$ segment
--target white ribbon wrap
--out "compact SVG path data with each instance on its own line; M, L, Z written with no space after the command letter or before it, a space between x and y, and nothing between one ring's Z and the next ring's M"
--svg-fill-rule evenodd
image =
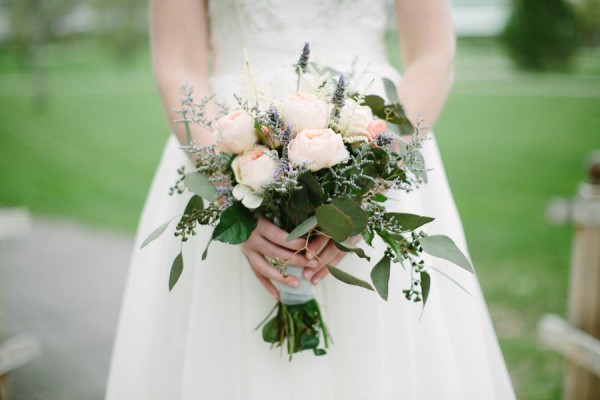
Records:
M296 305L305 303L315 298L314 293L313 286L310 280L306 280L302 275L304 268L295 266L287 266L287 272L300 280L301 284L298 288L295 288L284 284L276 283L280 296L280 301L286 305Z

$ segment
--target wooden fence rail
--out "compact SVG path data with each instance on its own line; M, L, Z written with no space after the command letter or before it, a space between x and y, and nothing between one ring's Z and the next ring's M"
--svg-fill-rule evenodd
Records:
M591 155L588 165L588 180L580 185L576 197L571 201L560 200L552 202L548 210L548 216L551 222L573 224L575 229L573 244L568 305L568 322L557 316L550 315L544 316L538 327L541 340L550 347L563 354L567 358L565 370L564 400L598 400L600 392L600 152L597 151Z

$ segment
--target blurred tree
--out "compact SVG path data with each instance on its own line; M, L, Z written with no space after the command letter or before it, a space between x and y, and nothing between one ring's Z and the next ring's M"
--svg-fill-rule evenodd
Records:
M46 74L47 64L45 48L52 35L52 30L57 21L72 9L78 2L74 0L6 0L5 6L9 14L11 30L11 43L14 47L21 61L21 65L28 68L32 68L32 78L35 105L39 108L45 107L48 96L47 73Z
M114 52L120 62L128 62L132 60L136 49L146 42L147 12L147 0L95 0L96 6L99 12L100 18L100 33L108 45Z
M579 29L586 44L593 46L600 46L600 0L571 0L575 9L579 23Z
M567 68L570 64L579 44L576 17L571 5L564 0L513 0L513 11L502 37L517 65L521 68L531 70L562 69Z

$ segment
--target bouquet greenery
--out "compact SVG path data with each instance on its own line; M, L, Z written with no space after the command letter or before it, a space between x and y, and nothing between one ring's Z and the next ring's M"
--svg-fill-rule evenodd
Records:
M347 240L359 234L370 247L376 235L387 245L384 255L372 268L369 283L331 265L326 266L332 276L345 283L376 291L386 301L391 264L398 263L404 265L411 278L410 286L403 291L407 300L426 304L431 280L421 256L422 251L448 260L472 272L469 262L448 236L429 236L419 229L434 218L405 213L387 212L385 203L388 190L411 191L427 180L425 165L421 154L420 121L415 129L408 120L398 99L393 81L383 78L388 103L382 97L350 90L353 75L344 75L332 68L309 61L309 48L307 43L294 67L297 78L297 90L281 98L263 99L236 96L237 108L231 112L226 105L218 104L223 116L211 121L206 117L206 107L211 98L206 96L198 103L194 102L192 88L182 86L181 119L186 128L188 144L183 148L193 156L195 168L190 172L179 169L180 178L171 189L171 193L193 192L174 233L183 243L193 234L197 224L215 226L203 256L204 260L211 241L240 244L247 240L257 225L260 214L289 233L288 239L305 238L307 242L317 235L326 235L341 250L370 261L364 250ZM286 349L291 360L294 353L310 349L317 355L325 354L330 336L310 283L302 278L302 268L288 264L288 260L272 259L270 263L284 274L294 274L303 282L299 288L280 286L280 299L261 325L263 340ZM199 123L215 133L216 145L198 146L191 141L190 123ZM170 291L183 271L183 258L181 252L173 261L169 282ZM141 246L144 247L167 229L169 221L153 231ZM401 134L413 134L413 140L407 143L399 139Z

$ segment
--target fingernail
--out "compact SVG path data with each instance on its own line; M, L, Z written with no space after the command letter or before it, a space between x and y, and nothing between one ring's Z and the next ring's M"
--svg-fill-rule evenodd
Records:
M297 280L293 280L295 281L292 281L291 285L294 287L296 287L296 288L300 286L302 284Z
M310 260L314 258L314 254L309 250L306 253L306 257Z
M307 263L307 267L312 268L318 267L317 266L318 264L316 260L312 260ZM312 273L311 274L312 276Z
M315 285L319 283L321 279L321 277L316 277L318 278L313 279L312 283L314 284L312 285Z
M276 293L271 293L274 299L274 300L278 300L278 294Z
M306 270L304 274L305 278L305 279L309 280L312 276L313 275L313 271L307 270Z

